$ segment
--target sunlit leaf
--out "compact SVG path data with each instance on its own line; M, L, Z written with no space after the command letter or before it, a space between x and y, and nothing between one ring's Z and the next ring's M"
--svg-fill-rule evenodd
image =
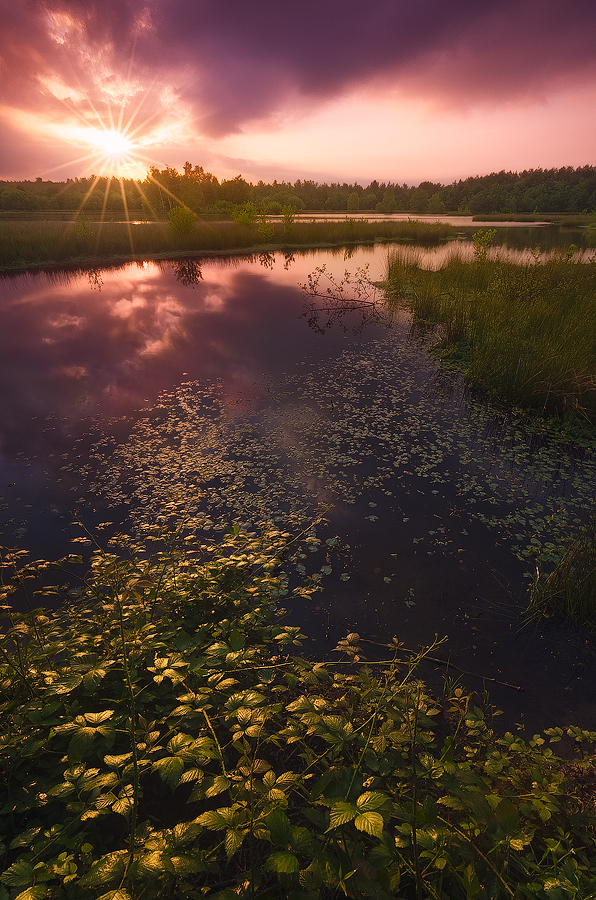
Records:
M299 871L300 865L297 857L289 851L279 850L272 853L265 863L265 869L274 872L287 874L291 874Z
M384 823L382 815L376 812L366 812L357 816L354 820L354 824L357 829L377 837L381 837Z

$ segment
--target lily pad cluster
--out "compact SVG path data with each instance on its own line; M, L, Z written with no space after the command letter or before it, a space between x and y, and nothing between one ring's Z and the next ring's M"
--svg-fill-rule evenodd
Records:
M437 366L403 330L396 329L380 339L348 348L336 358L314 365L305 364L278 382L268 382L246 402L232 402L217 384L188 383L164 395L113 454L107 454L93 487L116 504L127 503L137 521L154 514L173 496L184 496L190 509L200 509L243 526L266 520L297 524L307 522L320 502L353 505L362 498L380 504L362 515L382 529L389 514L394 528L400 520L415 523L420 496L450 513L464 512L467 519L494 533L494 539L507 542L517 557L547 566L557 563L570 530L585 521L592 507L596 460L594 446L561 442L544 424L521 413L504 413L469 396L457 376L441 374ZM439 550L451 540L448 514L442 525L415 534L414 541ZM459 528L458 541L466 534Z

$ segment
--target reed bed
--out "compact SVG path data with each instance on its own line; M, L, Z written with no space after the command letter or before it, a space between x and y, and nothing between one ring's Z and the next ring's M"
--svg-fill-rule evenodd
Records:
M245 227L229 221L209 222L199 221L188 235L176 235L166 222L130 223L92 223L82 217L76 222L34 221L13 221L0 223L0 268L64 264L86 260L91 264L112 258L147 256L185 252L226 252L265 246L257 225ZM451 225L415 221L397 222L372 222L347 219L341 222L297 222L285 230L282 222L273 223L273 238L267 241L267 246L342 245L380 241L407 241L423 243L437 243L455 234Z
M391 255L388 267L389 294L411 309L416 323L434 325L434 351L444 358L451 358L463 367L469 385L512 405L560 416L568 414L593 424L596 419L596 263L570 252L541 262L539 258L528 265L487 258L465 262L455 255L438 272L422 269L416 256L400 250Z
M569 626L592 630L596 629L596 512L569 543L565 552L555 569L545 577L537 577L531 590L528 614L536 618L554 617L564 620Z

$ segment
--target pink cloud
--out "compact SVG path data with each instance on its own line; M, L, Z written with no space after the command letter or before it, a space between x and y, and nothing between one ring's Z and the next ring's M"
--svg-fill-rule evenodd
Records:
M33 178L42 162L46 171L85 152L52 138L51 126L61 122L90 126L126 110L127 117L141 104L134 126L143 123L144 134L154 129L145 151L149 157L155 148L187 146L190 157L194 139L216 142L269 121L272 127L289 111L313 109L359 90L405 98L422 98L442 110L496 109L505 105L544 103L553 94L596 82L596 7L587 0L506 0L497 4L471 4L462 0L420 0L417 5L405 0L331 0L324 4L310 0L290 5L266 0L251 5L242 0L55 0L31 3L0 0L3 27L0 42L0 72L2 79L0 176L22 177L26 169Z

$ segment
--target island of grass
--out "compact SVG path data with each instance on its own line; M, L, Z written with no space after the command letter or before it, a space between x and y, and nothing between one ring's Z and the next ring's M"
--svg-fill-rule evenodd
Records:
M414 220L373 222L349 218L337 222L314 220L296 222L291 214L272 222L266 217L249 216L246 221L202 221L184 207L174 207L167 222L140 222L130 223L92 222L83 215L70 222L11 220L0 223L0 272L39 267L45 268L70 265L95 267L115 262L143 259L176 258L220 253L257 252L308 247L348 246L380 242L405 242L433 244L455 237L456 231L451 225Z

